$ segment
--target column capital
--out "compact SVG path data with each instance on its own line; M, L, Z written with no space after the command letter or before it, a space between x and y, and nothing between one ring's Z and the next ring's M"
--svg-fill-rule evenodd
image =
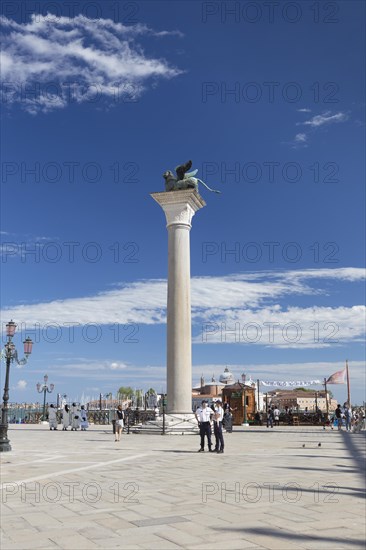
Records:
M183 190L164 192L152 193L151 196L162 208L166 216L167 226L168 227L172 225L187 225L190 229L192 218L196 211L204 207L206 203L195 189L187 189L187 190Z

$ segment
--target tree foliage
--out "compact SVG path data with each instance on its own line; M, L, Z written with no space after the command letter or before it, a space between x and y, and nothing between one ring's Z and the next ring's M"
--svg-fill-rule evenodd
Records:
M128 386L129 387L125 387L123 386L118 389L117 393L120 398L124 398L123 397L127 399L131 398L134 394L135 393L134 389Z

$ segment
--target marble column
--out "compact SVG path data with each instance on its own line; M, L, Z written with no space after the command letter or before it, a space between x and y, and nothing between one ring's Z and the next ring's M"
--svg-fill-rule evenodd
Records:
M200 195L193 189L156 193L150 194L153 198L163 209L166 217L168 234L168 287L167 310L167 413L174 415L192 415L192 363L191 340L191 309L190 286L190 233L192 217L199 209L203 208L206 204Z

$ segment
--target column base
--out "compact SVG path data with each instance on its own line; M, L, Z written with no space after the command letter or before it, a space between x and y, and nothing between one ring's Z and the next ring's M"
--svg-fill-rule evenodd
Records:
M8 452L12 450L12 448L10 444L10 442L7 436L8 426L7 424L0 424L0 452Z
M130 427L130 431L134 433L152 434L161 435L197 435L199 432L198 424L194 414L192 413L170 413L165 415L165 422L163 422L163 416L158 417L153 421L149 421L139 426Z

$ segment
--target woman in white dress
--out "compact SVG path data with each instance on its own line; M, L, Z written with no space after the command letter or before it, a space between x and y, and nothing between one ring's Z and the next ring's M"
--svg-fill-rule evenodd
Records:
M80 422L81 430L85 432L88 427L87 412L86 409L85 411L84 405L81 406L80 415Z
M71 420L72 418L71 425L71 431L76 431L80 426L80 412L76 404L77 403L73 403L71 409Z
M52 429L57 430L57 412L52 403L49 407L48 411L49 425L51 431Z
M70 410L68 405L66 404L62 413L62 416L63 430L66 431L70 425Z
M121 405L119 405L116 411L115 433L115 442L120 441L120 439L124 425L124 416L125 418L124 412Z

